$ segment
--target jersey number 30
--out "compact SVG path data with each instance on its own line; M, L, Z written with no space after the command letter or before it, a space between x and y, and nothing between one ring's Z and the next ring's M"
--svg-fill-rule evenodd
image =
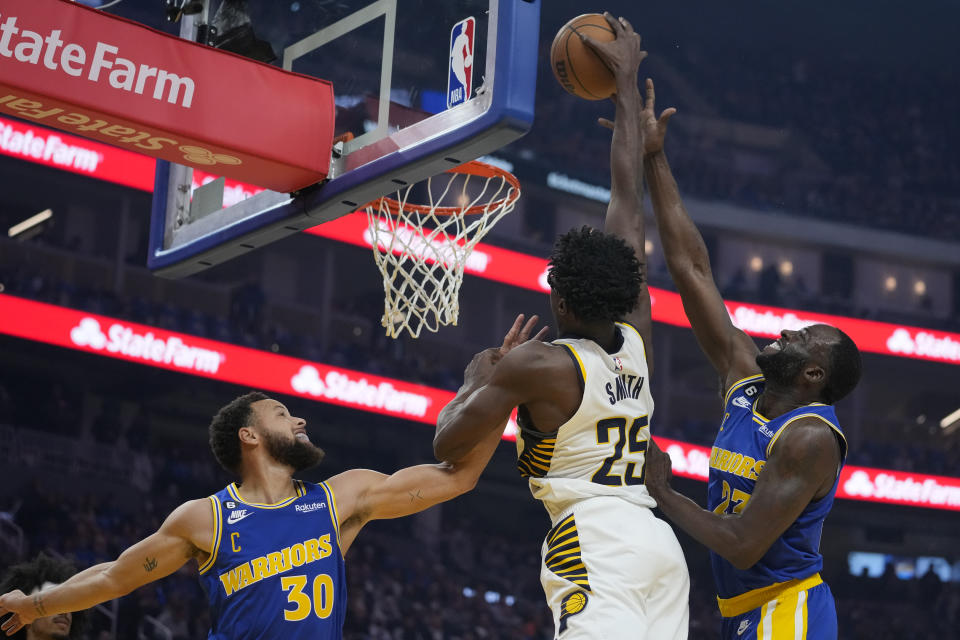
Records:
M615 445L613 455L605 458L599 469L592 476L591 481L599 484L611 486L636 485L644 483L645 472L644 463L631 461L627 462L622 475L612 473L613 467L623 456L625 446L630 454L643 453L647 450L648 440L640 440L641 430L648 425L648 416L642 416L634 419L628 431L626 426L627 418L622 417L602 419L596 423L598 444L608 444L610 440L610 431L616 429L618 433L618 439ZM637 466L641 467L637 476Z
M284 620L298 622L307 618L313 609L318 618L324 619L330 616L334 602L334 586L331 577L326 574L319 574L314 578L312 586L312 603L310 597L302 591L307 587L307 576L302 575L286 576L281 577L281 590L290 592L288 596L288 603L295 605L294 609L284 609Z

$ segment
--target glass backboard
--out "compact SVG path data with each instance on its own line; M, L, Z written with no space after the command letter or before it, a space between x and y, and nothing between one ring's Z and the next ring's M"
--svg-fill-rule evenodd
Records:
M181 278L281 238L351 212L374 199L500 148L528 132L533 120L541 0L206 0L203 12L181 17L181 36L196 39L215 26L212 43L224 40L245 47L253 55L276 58L271 64L333 82L336 108L335 133L343 138L333 149L330 175L326 181L293 194L264 191L221 208L220 181L194 193L195 180L191 168L158 162L148 263L160 275ZM236 189L231 192L252 193L257 189Z

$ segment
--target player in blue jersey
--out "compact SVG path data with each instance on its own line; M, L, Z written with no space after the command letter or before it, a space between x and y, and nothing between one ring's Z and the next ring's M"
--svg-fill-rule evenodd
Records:
M83 610L118 597L172 573L191 560L196 560L209 603L212 623L209 638L219 640L271 639L294 640L321 640L341 638L346 605L344 555L363 526L371 520L407 516L471 490L496 448L506 422L454 463L412 466L388 475L365 469L351 469L316 485L293 479L293 473L319 464L324 452L309 441L305 420L291 416L283 404L256 391L235 399L219 411L210 425L210 445L219 463L241 479L210 497L186 502L171 513L157 532L127 549L116 560L91 567L59 585L46 587L29 595L17 590L0 596L0 618L10 614L0 627L8 636L42 617ZM490 375L493 364L529 337L538 317L524 324L521 314L507 334L501 348L486 350L484 359L473 364L474 373L481 378Z
M764 638L837 638L837 616L832 594L819 575L823 560L818 550L824 520L832 505L847 446L832 406L855 388L861 373L860 353L851 339L839 329L821 324L782 332L780 338L759 351L751 338L734 326L713 279L706 246L683 205L662 146L672 108L656 119L651 110L644 122L645 157L644 166L667 264L698 342L723 381L724 416L710 457L707 510L670 488L670 458L652 443L648 451L646 484L666 516L710 549L725 639Z

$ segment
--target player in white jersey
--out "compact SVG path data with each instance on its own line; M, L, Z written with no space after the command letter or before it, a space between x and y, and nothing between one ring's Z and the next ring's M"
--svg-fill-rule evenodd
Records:
M644 109L637 85L637 70L646 53L629 23L605 14L617 38L606 46L587 40L617 76L615 125L611 147L612 186L604 233L587 228L568 232L556 241L550 264L551 304L560 338L550 344L532 340L502 357L493 349L477 354L466 370L464 386L440 415L434 449L439 460L457 461L517 407L521 436L518 440L518 467L549 514L553 525L544 542L541 581L554 618L558 640L593 638L600 640L636 639L665 640L687 637L689 577L682 551L670 526L652 515L653 502L644 485L644 453L649 440L653 401L650 392L650 299L644 279L644 218L642 208L643 119L652 117L652 109Z

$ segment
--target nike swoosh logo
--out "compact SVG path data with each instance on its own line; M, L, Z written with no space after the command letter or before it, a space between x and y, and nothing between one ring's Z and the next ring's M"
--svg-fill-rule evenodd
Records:
M253 512L248 512L235 516L232 513L227 520L228 524L234 524L247 517L253 514Z

